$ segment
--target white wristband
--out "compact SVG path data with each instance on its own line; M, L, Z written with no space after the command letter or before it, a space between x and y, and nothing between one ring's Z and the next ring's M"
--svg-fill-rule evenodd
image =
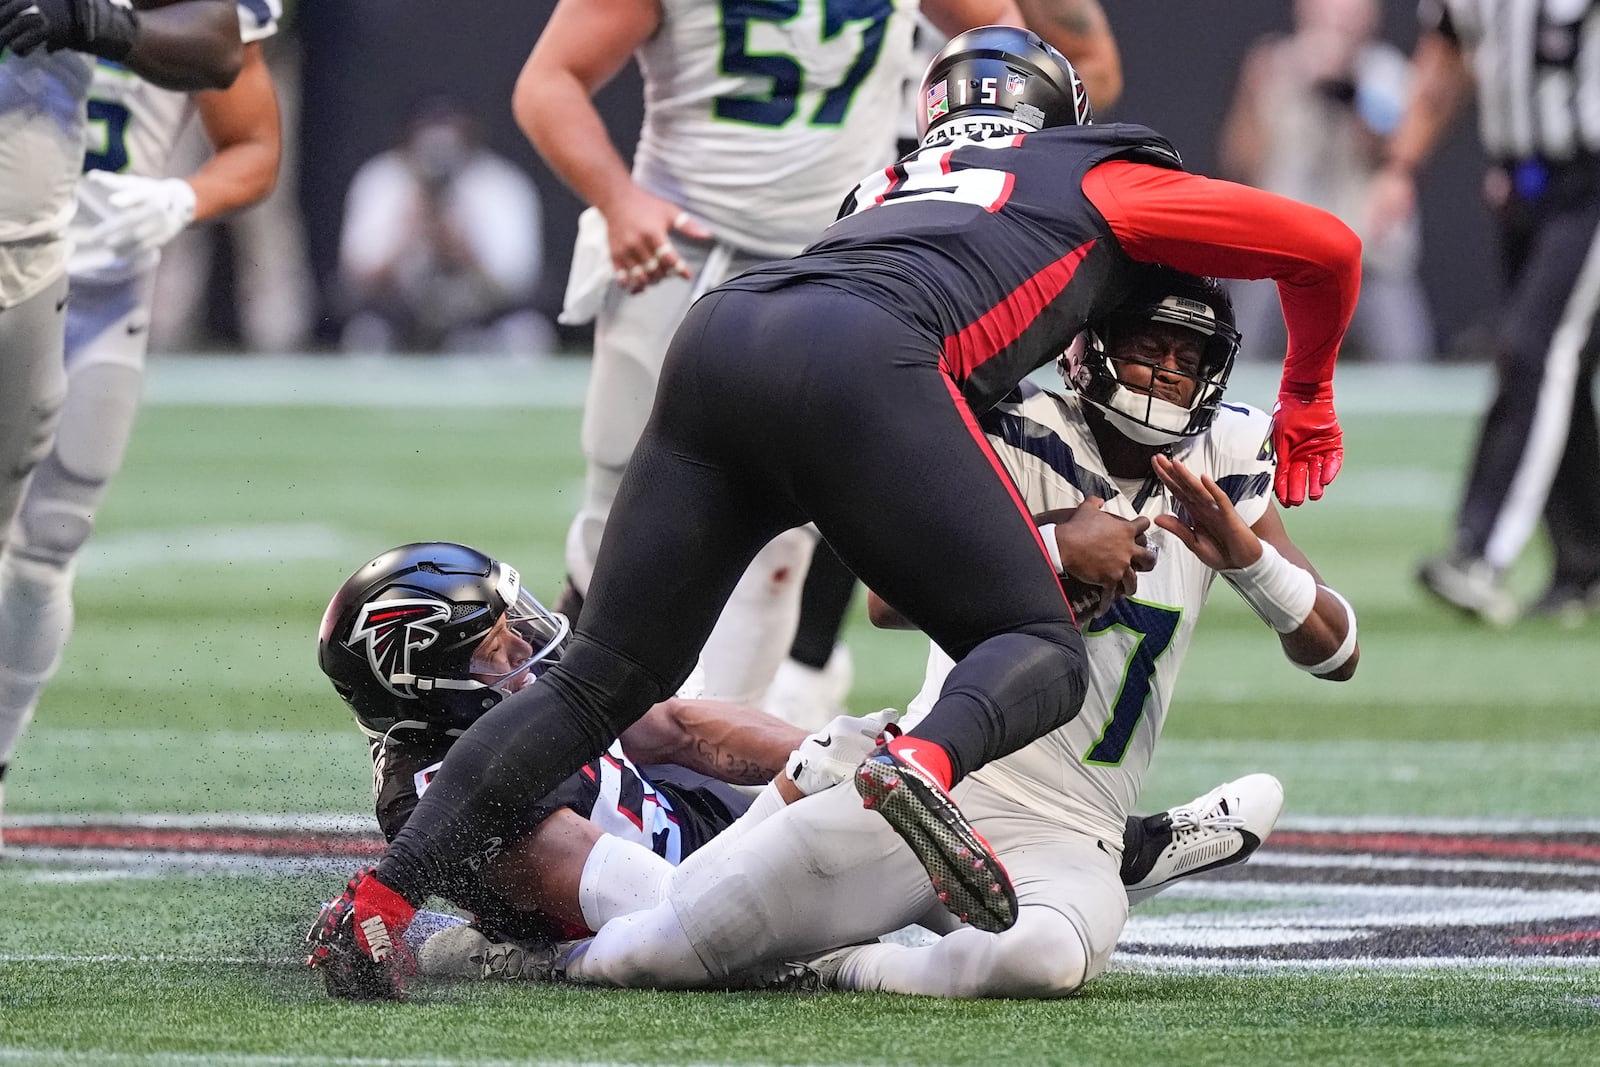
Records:
M1300 669L1314 675L1326 675L1340 668L1349 661L1355 650L1357 642L1357 621L1352 607L1346 599L1336 591L1326 586L1320 586L1343 605L1347 619L1347 634L1337 650L1326 659L1319 663L1311 665L1303 664L1291 659L1291 663Z
M1243 568L1227 569L1219 572L1267 624L1282 635L1300 628L1315 607L1317 583L1309 571L1287 560L1268 541L1262 540L1259 560Z
M1060 549L1055 536L1056 525L1052 522L1038 527L1038 533L1043 542L1047 553L1057 575L1065 573L1065 569L1060 553Z

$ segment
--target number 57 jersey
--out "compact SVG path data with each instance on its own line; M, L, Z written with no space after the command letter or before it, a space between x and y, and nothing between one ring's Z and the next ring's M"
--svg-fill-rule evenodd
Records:
M660 29L636 51L645 82L645 114L632 172L640 187L679 205L708 224L719 239L757 254L783 258L797 253L834 220L841 200L863 174L892 162L903 74L909 60L917 0L663 0Z
M1074 720L1031 744L976 771L973 776L1022 804L1109 843L1120 844L1126 815L1133 810L1172 699L1182 661L1216 574L1173 536L1153 525L1147 535L1158 556L1154 570L1140 575L1137 592L1094 620L1080 619L1088 652L1089 689L1081 712ZM1087 495L1103 497L1105 511L1127 519L1178 512L1179 506L1157 479L1116 479L1107 473L1080 403L1074 395L1060 396L1024 385L1024 400L1000 404L981 420L984 431L1033 514L1078 506ZM1228 495L1245 523L1253 525L1269 507L1274 464L1268 443L1269 416L1249 406L1222 404L1210 429L1177 445L1171 455L1197 475L1210 475ZM909 709L912 715L932 706L953 663L934 646L924 687Z

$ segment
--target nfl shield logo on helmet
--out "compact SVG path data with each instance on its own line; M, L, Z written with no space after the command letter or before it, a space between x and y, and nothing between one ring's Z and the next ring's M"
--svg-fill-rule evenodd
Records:
M1006 82L1006 91L1013 96L1020 94L1026 85L1028 80L1025 75L1015 72L1010 72L1007 77Z
M930 123L935 119L948 114L949 106L947 84L946 80L942 80L927 88L925 101L927 118Z

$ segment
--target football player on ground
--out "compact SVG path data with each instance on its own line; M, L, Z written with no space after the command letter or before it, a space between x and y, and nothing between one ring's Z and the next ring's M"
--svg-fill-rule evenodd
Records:
M890 710L856 719L845 715L811 736L751 709L681 695L653 707L603 754L544 797L522 798L511 835L456 871L442 895L474 914L474 921L425 911L407 929L401 950L414 955L422 976L521 977L527 948L599 929L610 919L659 904L674 865L720 834L724 845L788 803L844 781L897 716ZM435 543L400 546L358 569L331 599L319 631L318 660L370 744L378 824L391 839L408 818L456 737L489 706L532 683L560 657L569 635L565 617L545 610L522 586L515 570L463 545ZM1184 814L1208 807L1209 796L1149 819L1128 819L1130 886L1131 900L1179 876L1246 859L1276 820L1281 793L1237 791L1225 786L1228 817L1191 818ZM353 999L382 995L385 989L364 982L360 958L335 931L351 918L347 896L328 904L311 932L309 965L321 972L330 994ZM936 905L921 922L942 927L949 914ZM767 785L755 798L726 784ZM1081 530L1072 534L1081 552L1093 544Z
M974 926L1001 931L1016 921L1016 895L1004 868L948 796L964 776L1072 721L1088 686L1084 642L1037 527L975 421L1123 299L1143 263L1279 281L1291 339L1273 425L1279 497L1294 505L1319 496L1342 462L1342 440L1332 402L1331 372L1359 290L1360 240L1329 213L1249 188L1184 172L1170 144L1142 126L1091 126L1087 97L1069 63L1028 31L988 26L956 37L931 66L923 96L930 125L920 152L867 178L848 200L844 216L799 257L747 271L696 302L673 340L652 414L612 509L626 532L605 539L573 645L544 678L479 717L452 748L428 792L354 896L353 940L370 950L369 930L395 941L442 876L502 831L513 797L548 792L685 681L738 577L773 536L812 520L849 568L940 644L958 662L941 697L923 721L861 764L855 786L906 842ZM1128 537L1117 555L1076 576L1097 585L1119 581L1140 551Z
M585 202L563 322L595 322L594 359L581 433L587 462L584 495L567 535L568 590L557 604L577 624L617 489L649 416L668 345L690 305L711 287L752 267L796 254L835 219L842 196L863 174L893 162L901 85L909 58L917 0L875 0L842 15L818 5L753 10L700 0L566 0L558 5L523 69L512 100L517 119L540 154ZM802 583L816 538L796 528L779 533L759 551L732 593L701 654L709 696L758 706L794 636ZM1108 103L1121 86L1118 53L1095 0L971 0L925 0L921 9L947 34L990 23L1022 24L1024 11L1051 43L1089 60L1095 104ZM611 142L591 98L632 56L644 77L645 116L631 172Z
M596 936L522 961L527 975L622 986L700 987L774 973L781 962L816 953L803 975L824 988L891 991L954 997L1066 995L1103 971L1126 919L1130 893L1154 887L1137 869L1163 841L1141 841L1141 831L1163 832L1162 819L1125 822L1145 776L1200 609L1219 573L1273 629L1290 663L1329 681L1350 678L1358 661L1355 617L1348 603L1321 580L1289 538L1269 496L1275 473L1268 416L1256 409L1221 402L1238 341L1228 296L1215 281L1146 267L1123 306L1097 321L1062 361L1073 395L1059 396L1028 387L984 417L984 430L1060 558L1057 568L1071 574L1093 547L1077 528L1122 521L1149 524L1155 568L1137 576L1137 589L1104 589L1085 611L1091 683L1083 714L1056 731L964 778L952 793L1011 874L1020 902L1018 920L1003 933L961 928L925 948L865 942L954 897L845 784L799 801L727 847L713 843L674 873L663 905L610 923ZM1164 816L1167 823L1211 829L1218 848L1246 811L1278 813L1282 790L1270 776L1252 774ZM924 710L963 684L937 646L920 704ZM879 623L898 621L898 613L880 600L872 608ZM1203 847L1185 859L1203 865Z
M0 554L0 782L73 628L71 586L74 566L111 479L124 459L142 388L152 293L161 248L186 226L248 207L267 197L275 184L281 150L277 99L258 43L276 32L279 0L241 0L231 13L244 46L241 70L229 88L192 94L159 88L122 63L103 58L93 64L87 105L88 151L77 158L84 171L68 235L72 245L65 327L66 392L51 450L33 474ZM188 179L164 177L177 137L197 112L215 150L210 160Z

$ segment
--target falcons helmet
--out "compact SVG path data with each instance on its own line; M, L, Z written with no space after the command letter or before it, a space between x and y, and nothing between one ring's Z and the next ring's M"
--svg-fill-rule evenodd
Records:
M517 570L473 549L454 543L414 543L391 549L364 565L339 588L324 613L318 637L318 662L369 737L381 738L395 728L461 730L559 659L570 630L566 617L548 610L522 587Z
M1219 281L1159 266L1143 266L1130 294L1107 315L1089 324L1057 362L1064 380L1082 399L1101 410L1124 436L1150 446L1169 445L1210 428L1231 372L1240 341L1230 297ZM1192 379L1195 388L1187 408L1122 384L1111 356L1123 336L1147 328L1153 322L1194 331L1203 338L1199 363L1194 373L1166 369L1161 373Z
M959 136L975 128L1003 128L1022 133L1049 127L1092 124L1092 110L1083 82L1069 61L1032 31L1010 26L986 26L968 30L951 39L934 57L922 81L917 116L919 135L924 145Z

